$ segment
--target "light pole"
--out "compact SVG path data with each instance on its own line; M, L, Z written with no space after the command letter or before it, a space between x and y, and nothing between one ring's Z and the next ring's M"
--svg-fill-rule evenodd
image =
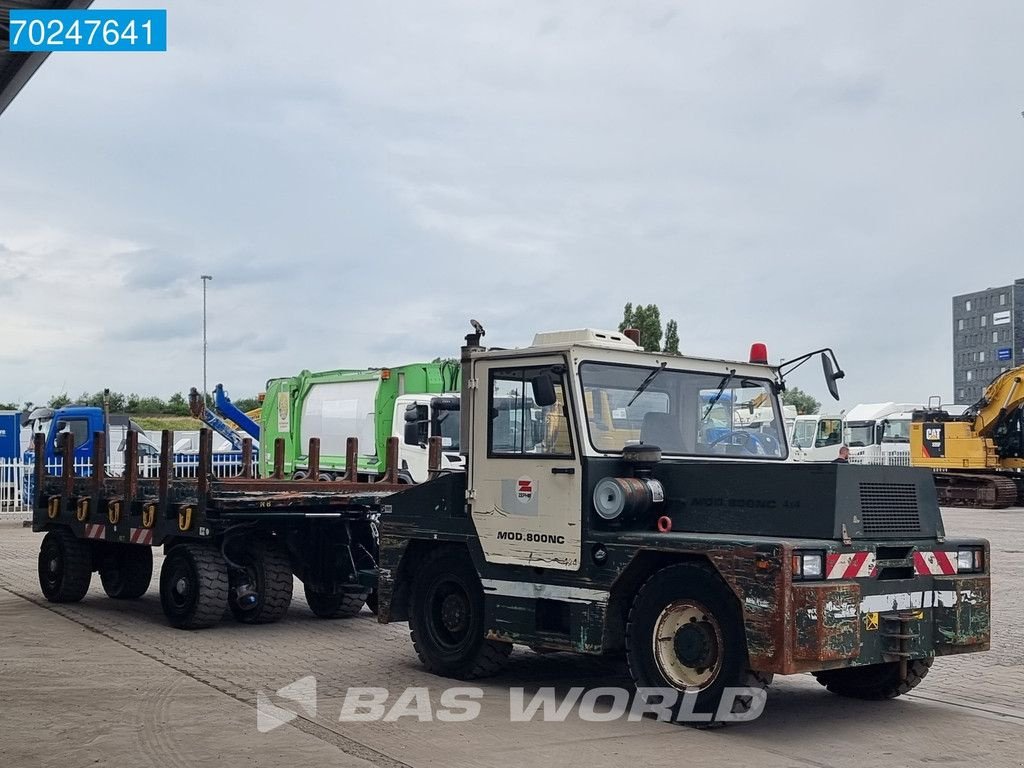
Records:
M211 275L204 275L200 275L203 287L203 403L205 408L208 402L207 373L207 283L213 279Z

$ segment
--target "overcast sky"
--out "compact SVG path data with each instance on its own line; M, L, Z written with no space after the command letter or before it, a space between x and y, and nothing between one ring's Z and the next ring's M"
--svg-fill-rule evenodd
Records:
M481 320L495 346L526 345L538 329L618 325L624 302L658 303L665 319L677 318L684 353L745 358L751 341L765 341L773 360L831 344L846 371L842 407L869 401L922 401L932 394L951 395L951 295L1024 278L1024 7L1018 2L825 3L467 2L168 2L167 53L53 53L0 120L0 403L104 388L165 396L201 383L201 273L210 273L209 378L237 397L261 390L267 378L309 369L396 364L456 354L471 317ZM827 399L817 365L798 372L792 382Z

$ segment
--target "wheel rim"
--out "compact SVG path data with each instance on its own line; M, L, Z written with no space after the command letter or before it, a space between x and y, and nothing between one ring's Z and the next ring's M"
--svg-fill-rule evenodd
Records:
M51 542L43 548L40 560L40 576L48 589L55 589L60 585L64 571L64 561L62 549L58 544Z
M191 570L188 563L180 559L172 567L168 581L167 597L174 610L178 612L184 612L190 607L194 599L194 587Z
M432 640L445 651L456 652L472 639L471 629L473 608L469 594L462 583L452 578L442 578L433 585L428 597L429 614L428 629Z
M722 630L716 618L697 602L685 600L671 602L662 610L655 621L652 639L654 659L663 677L676 688L700 690L710 685L716 678L722 665Z

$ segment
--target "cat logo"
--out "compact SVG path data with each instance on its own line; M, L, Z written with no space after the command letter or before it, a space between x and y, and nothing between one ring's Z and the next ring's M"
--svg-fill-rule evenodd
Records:
M934 427L926 430L926 439L930 441L937 441L941 439L941 429Z

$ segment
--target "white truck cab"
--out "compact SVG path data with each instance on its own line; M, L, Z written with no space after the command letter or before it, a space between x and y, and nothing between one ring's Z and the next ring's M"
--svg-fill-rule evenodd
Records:
M886 402L857 405L845 415L843 433L844 441L849 448L851 463L909 466L909 447L910 425L913 410L921 408L919 404Z
M830 462L838 459L843 445L843 418L837 415L815 414L797 416L790 434L790 443L794 460L812 462Z

